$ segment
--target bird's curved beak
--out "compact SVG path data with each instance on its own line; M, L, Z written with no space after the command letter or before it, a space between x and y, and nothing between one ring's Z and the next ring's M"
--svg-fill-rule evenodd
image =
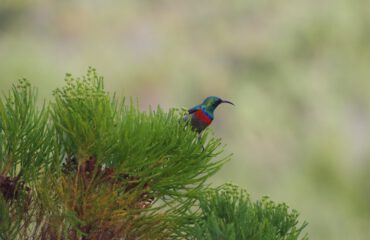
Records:
M226 100L222 100L222 103L227 103L235 106L235 104L231 102Z

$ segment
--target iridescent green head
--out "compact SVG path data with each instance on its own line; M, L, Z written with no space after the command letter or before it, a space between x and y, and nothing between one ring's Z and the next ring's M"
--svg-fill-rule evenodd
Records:
M211 112L212 114L219 104L220 105L222 103L226 103L234 105L233 103L229 101L223 100L221 98L214 96L209 96L203 101L201 105L205 110Z

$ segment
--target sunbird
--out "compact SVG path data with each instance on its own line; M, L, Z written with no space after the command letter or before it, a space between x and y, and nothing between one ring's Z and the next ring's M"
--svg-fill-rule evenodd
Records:
M214 118L214 112L217 107L222 103L226 103L234 105L232 102L226 100L222 100L221 98L214 96L209 96L200 104L193 107L188 110L188 115L185 116L184 120L188 121L187 120L190 118L190 123L194 131L198 132L199 134L206 128L211 124Z

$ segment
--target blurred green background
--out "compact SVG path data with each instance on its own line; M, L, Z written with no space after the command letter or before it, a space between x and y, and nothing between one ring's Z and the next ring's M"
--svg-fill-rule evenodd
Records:
M106 89L119 95L138 97L142 108L159 105L167 109L171 107L190 107L200 102L208 95L216 95L234 102L236 107L225 105L218 108L212 128L216 136L222 137L229 153L234 153L233 158L213 180L215 184L231 181L245 187L255 199L267 194L279 202L286 202L301 213L301 218L309 222L308 231L311 239L369 239L370 233L370 70L370 0L289 1L285 0L203 0L172 1L168 0L106 1L91 0L77 1L38 0L32 1L0 0L0 88L3 93L20 77L26 77L37 87L41 98L50 98L52 90L63 85L64 73L70 72L77 76L85 73L89 65L105 76Z

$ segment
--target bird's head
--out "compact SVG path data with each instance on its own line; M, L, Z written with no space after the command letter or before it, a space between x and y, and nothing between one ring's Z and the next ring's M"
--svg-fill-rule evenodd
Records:
M219 105L222 103L226 103L234 105L232 102L226 100L222 100L221 98L214 96L209 96L203 101L201 105L207 110L213 112L217 107Z

